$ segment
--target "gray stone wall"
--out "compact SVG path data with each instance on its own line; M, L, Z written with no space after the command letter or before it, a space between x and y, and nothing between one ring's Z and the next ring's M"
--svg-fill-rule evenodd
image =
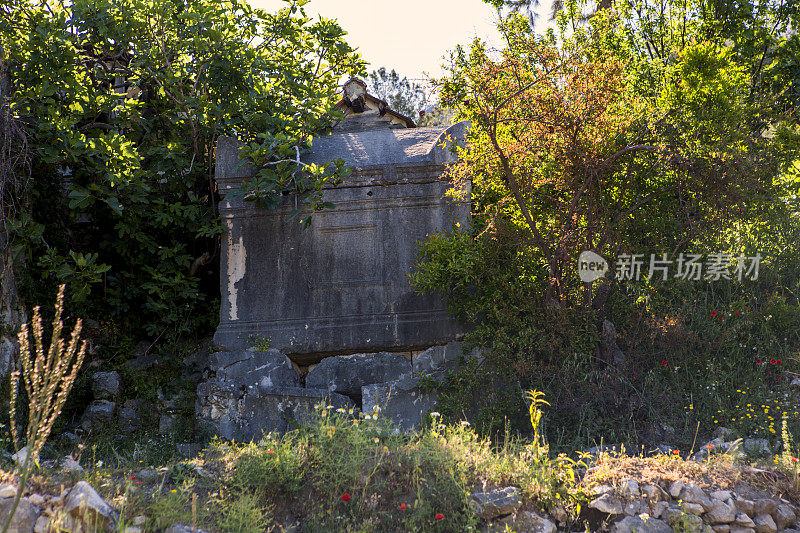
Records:
M313 354L305 362L313 362L324 354L409 349L446 343L456 338L460 330L447 313L442 298L417 294L408 283L420 244L430 233L452 229L456 223L466 228L469 222L469 205L444 198L449 184L440 178L447 163L455 161L448 144L464 138L466 122L447 128L384 129L338 133L315 139L313 150L304 160L310 163L323 163L340 157L355 170L343 184L325 190L325 198L337 207L314 215L310 229L301 230L298 219L289 219L288 212L295 206L289 196L285 207L271 213L227 196L219 206L225 228L221 259L221 317L214 341L222 350L240 350L265 341L303 365L303 354ZM223 194L254 173L251 167L239 165L239 140L225 137L218 141L216 180Z

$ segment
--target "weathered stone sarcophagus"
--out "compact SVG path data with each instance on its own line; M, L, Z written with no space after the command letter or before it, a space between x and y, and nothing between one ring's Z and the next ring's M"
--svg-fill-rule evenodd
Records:
M235 198L225 198L219 207L225 228L221 259L221 317L214 341L224 350L239 350L268 341L270 347L287 354L298 363L314 362L326 354L416 349L452 341L460 331L447 312L440 297L415 293L409 281L421 242L431 233L452 229L456 223L465 226L469 221L469 204L454 202L444 196L449 184L441 178L446 165L455 159L449 145L464 138L465 123L445 128L417 128L412 121L385 108L385 103L366 94L355 81L345 85L344 105L349 115L338 130L314 140L312 150L303 160L309 163L324 163L341 157L354 171L341 185L324 190L324 197L336 208L316 213L309 228L301 229L298 218L288 217L293 205L269 212ZM254 168L240 165L238 150L242 143L234 138L221 138L218 143L216 177L221 194L240 186L242 179L254 175Z

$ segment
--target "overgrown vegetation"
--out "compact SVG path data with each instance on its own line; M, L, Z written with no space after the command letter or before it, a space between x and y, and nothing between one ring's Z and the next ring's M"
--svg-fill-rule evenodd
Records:
M515 428L526 431L519 391L531 387L545 391L554 408L545 433L555 449L569 451L611 441L653 447L665 441L681 448L691 444L698 421L704 436L721 424L745 434L777 438L775 422L786 411L792 431L799 429L787 385L800 365L799 247L798 174L800 75L794 58L799 47L797 10L769 2L745 3L741 16L720 17L717 8L701 1L685 3L633 3L602 10L585 21L582 2L564 2L555 29L544 35L533 34L528 20L512 15L501 24L506 48L494 54L479 40L453 54L450 76L440 81L444 101L472 123L467 144L450 173L456 185L472 182L473 231L434 235L423 246L414 282L422 290L443 290L454 316L473 327L468 340L486 348L485 366L467 365L443 388L442 412L455 418L469 412L480 431L498 434L508 417ZM583 249L605 256L614 272L592 284L579 281L576 266ZM725 276L690 276L681 268L692 253L711 263L715 254L725 254ZM617 259L625 254L642 254L641 277L621 276ZM742 259L761 255L759 274L738 275ZM672 262L667 276L657 269L648 277L651 256ZM496 381L513 385L486 387L487 373Z
M242 194L262 206L276 207L288 191L311 210L322 208L320 187L344 173L340 163L310 167L295 160L309 145L312 134L328 126L340 76L363 71L363 63L343 39L344 32L333 20L311 20L302 9L303 2L290 1L277 14L251 8L245 1L178 0L154 3L145 0L52 2L6 1L0 7L0 38L3 68L10 81L10 113L3 112L3 221L21 273L22 294L27 302L42 301L59 283L67 283L70 308L112 336L103 343L111 358L115 342L146 337L170 344L180 337L204 334L215 324L218 281L219 222L214 174L214 147L221 134L248 140L247 157L260 171ZM27 141L29 163L8 149Z

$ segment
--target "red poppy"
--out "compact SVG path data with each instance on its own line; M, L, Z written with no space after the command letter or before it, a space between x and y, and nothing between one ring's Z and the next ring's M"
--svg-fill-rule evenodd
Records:
M735 311L735 315L740 315L740 311L736 310L738 311Z
M756 359L756 364L760 365L761 363L762 365L762 360L759 358Z
M442 513L438 513L435 515L435 519L438 521L440 521L444 519L444 515Z
M715 445L714 444L710 444L705 447L709 450L712 450L713 449Z
M711 314L712 317L716 317L717 316L717 312L716 311L712 311Z
M342 495L341 499L345 502L349 502L350 500L351 499L349 494L346 493Z
M675 451L674 449L672 453L675 455L679 455L680 451L676 449Z
M719 317L721 318L718 320L723 321L724 320L723 317Z
M136 481L135 483L136 485L140 485L144 482L140 481Z
M777 364L780 365L782 364L782 360L778 359L777 360Z
M669 364L668 363L666 359L662 359L661 364L661 365L665 367Z
M796 463L799 461L800 461L797 457L791 457L792 461Z
M134 476L130 476L131 481L132 480L134 480L137 478Z
M770 364L774 365L777 364L777 360L773 358L770 360Z
M401 511L406 509L406 505L407 504L404 503L400 504L398 508L400 509L398 510L402 510Z
M275 453L273 449L272 450L271 448L266 451L267 454L273 454Z

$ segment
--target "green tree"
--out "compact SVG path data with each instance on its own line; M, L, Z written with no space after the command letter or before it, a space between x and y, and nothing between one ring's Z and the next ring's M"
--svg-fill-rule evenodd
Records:
M311 210L322 208L320 187L343 173L341 164L306 167L298 158L310 145L312 135L328 126L340 76L363 73L364 63L345 41L342 29L330 19L311 20L303 11L304 0L289 0L277 14L251 8L245 1L177 0L77 0L73 2L9 0L0 6L0 39L13 89L9 111L26 133L30 151L29 194L16 202L25 208L9 221L12 246L20 258L28 258L30 276L26 289L31 301L40 300L56 283L69 282L72 302L83 316L101 318L149 335L179 334L213 322L220 226L216 209L217 195L213 179L215 142L221 134L248 140L246 155L260 170L245 192L248 199L267 207L277 206L284 191L296 194Z
M369 85L368 92L387 102L390 108L415 120L420 119L420 111L424 111L429 103L429 95L425 85L399 75L394 69L388 71L384 66L371 72L368 78Z

